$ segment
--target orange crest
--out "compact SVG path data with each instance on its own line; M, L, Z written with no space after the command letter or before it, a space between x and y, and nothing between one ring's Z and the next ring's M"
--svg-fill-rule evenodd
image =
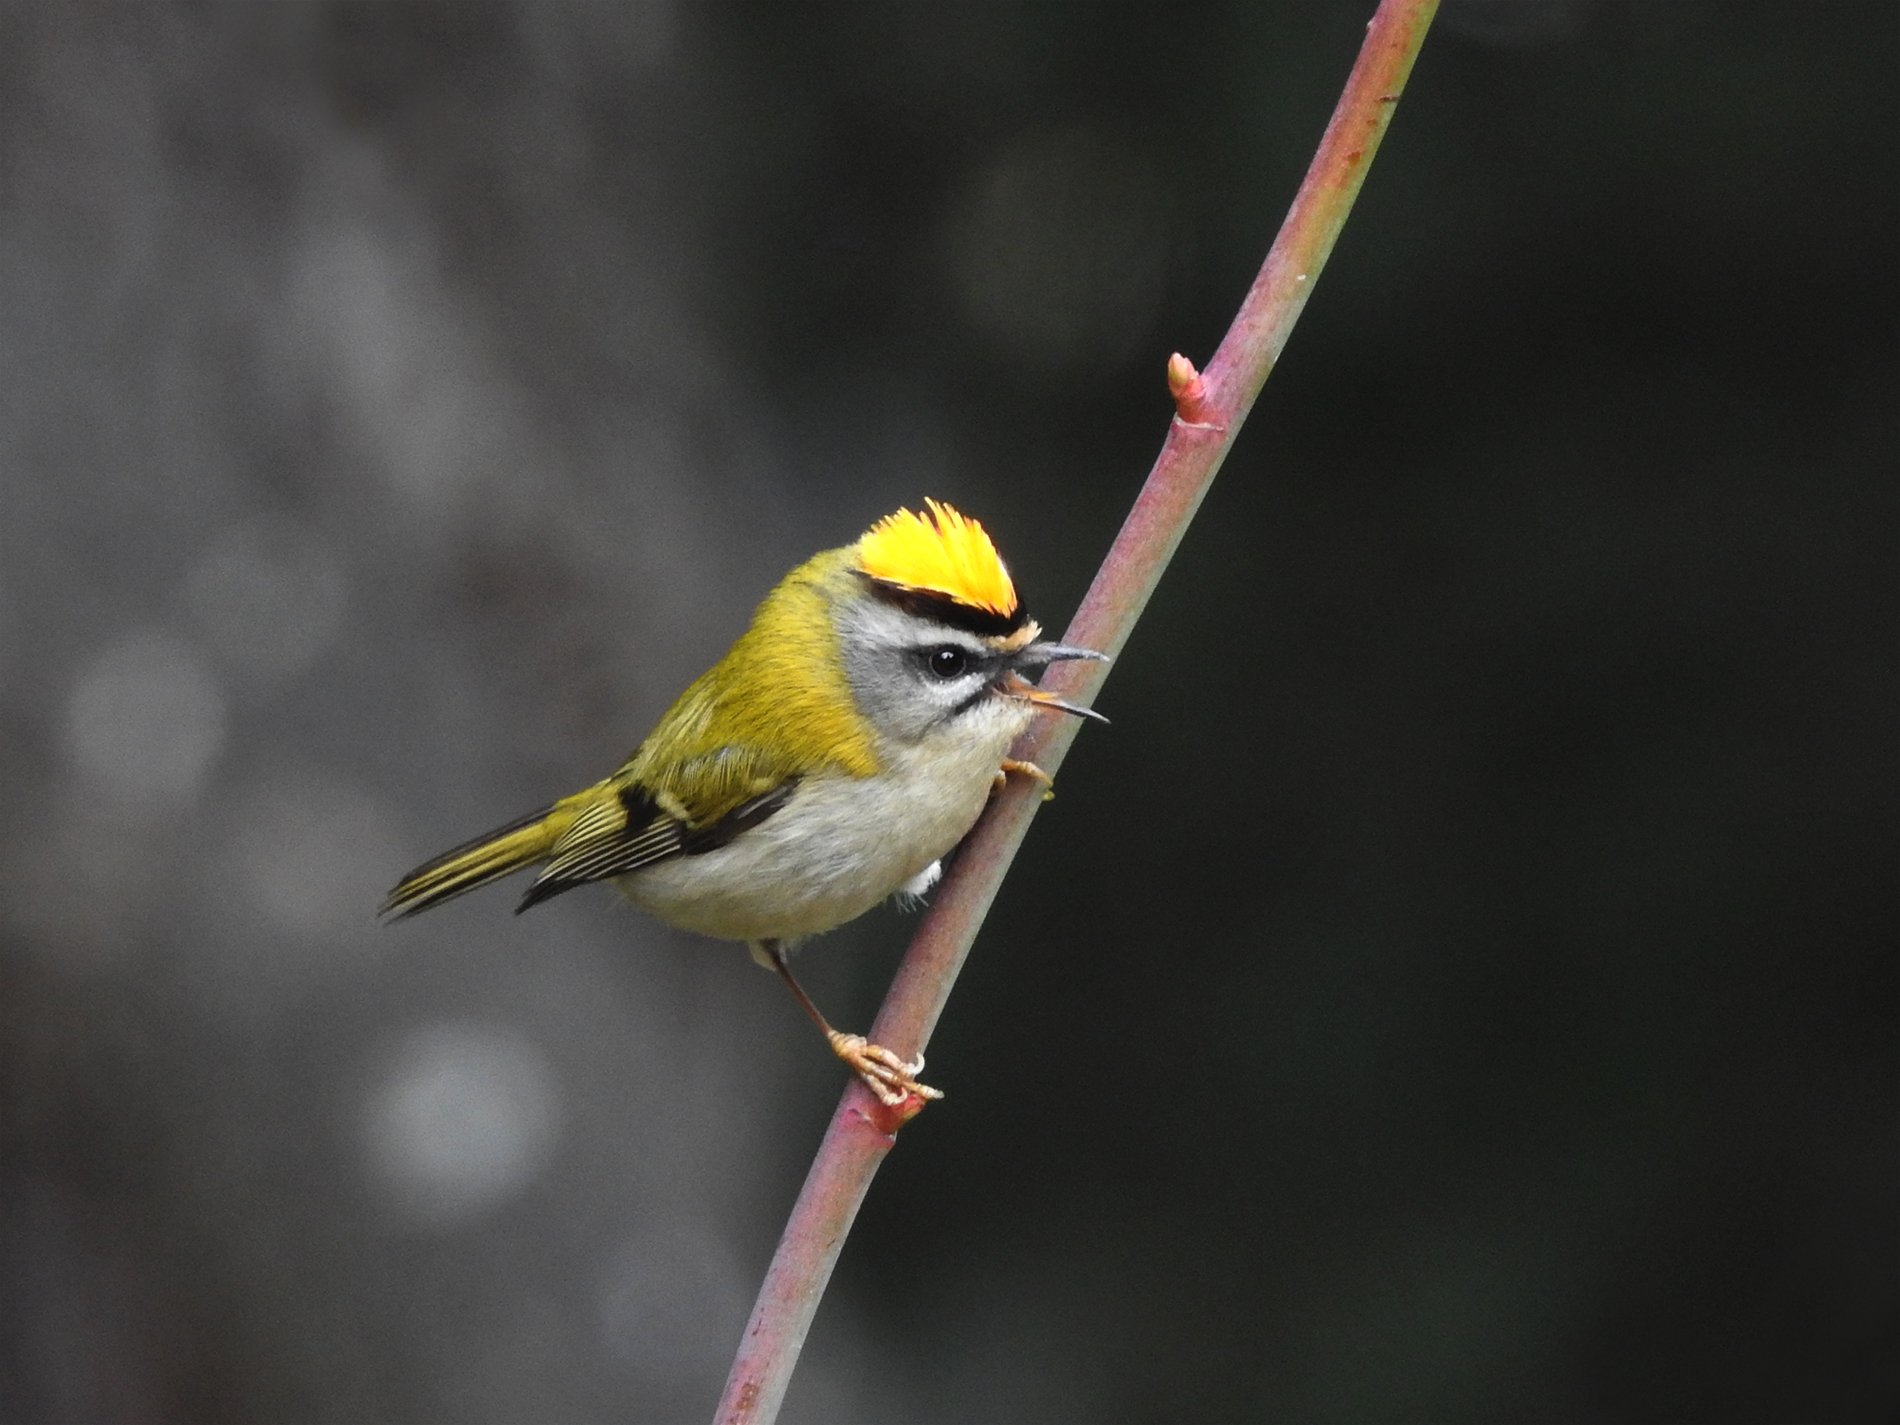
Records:
M1018 601L1011 577L982 525L949 506L927 497L925 515L902 509L877 521L860 539L856 546L860 570L869 577L902 588L941 595L963 605L1008 619L1017 613Z

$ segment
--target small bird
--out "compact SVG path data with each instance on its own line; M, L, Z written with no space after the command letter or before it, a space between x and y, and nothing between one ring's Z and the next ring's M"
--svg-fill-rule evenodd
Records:
M888 1106L942 1095L917 1079L924 1064L830 1026L789 969L788 954L797 942L848 922L895 893L923 894L1008 773L1049 778L1006 752L1039 709L1107 720L1034 685L1026 677L1062 660L1107 660L1099 651L1046 641L1020 604L1010 576L983 526L946 504L927 499L921 515L904 508L878 521L852 545L820 553L789 573L761 602L743 636L676 701L618 772L587 788L442 854L405 875L388 896L382 912L404 918L530 865L539 867L516 913L584 883L611 879L627 898L673 927L749 944L754 959L783 980L841 1060Z

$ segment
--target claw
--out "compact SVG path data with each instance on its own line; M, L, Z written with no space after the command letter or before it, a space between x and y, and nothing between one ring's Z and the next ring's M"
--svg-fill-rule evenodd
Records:
M915 1076L923 1071L924 1059L921 1053L912 1061L905 1061L889 1050L870 1042L862 1035L844 1033L833 1030L826 1035L834 1053L854 1071L876 1097L887 1107L896 1107L912 1096L925 1100L943 1099L942 1091L918 1082Z
M1006 787L1009 774L1026 776L1042 783L1044 789L1041 800L1045 802L1054 800L1053 777L1033 762L1006 757L1000 764L994 778L995 790L999 792Z

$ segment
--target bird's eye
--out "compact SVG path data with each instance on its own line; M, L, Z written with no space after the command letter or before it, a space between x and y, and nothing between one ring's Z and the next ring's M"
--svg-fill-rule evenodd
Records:
M926 656L927 665L933 676L946 681L954 679L962 675L968 667L969 657L965 651L955 646L945 645L929 650Z

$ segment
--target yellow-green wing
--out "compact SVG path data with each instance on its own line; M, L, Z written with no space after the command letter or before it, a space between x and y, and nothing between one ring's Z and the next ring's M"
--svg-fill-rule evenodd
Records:
M835 643L827 587L842 577L849 551L829 551L795 570L761 605L748 629L719 662L691 685L622 768L588 794L521 903L524 908L574 885L633 872L674 856L702 854L725 844L785 806L803 776L826 772L866 778L879 769L870 729L856 709Z
M631 774L638 757L614 777L600 784L550 850L549 856L517 908L518 912L578 885L624 875L679 855L698 855L717 849L781 809L795 792L800 777L767 770L768 760L726 747L705 760L709 766L683 765L681 782L698 794L687 797L669 789L653 790Z

